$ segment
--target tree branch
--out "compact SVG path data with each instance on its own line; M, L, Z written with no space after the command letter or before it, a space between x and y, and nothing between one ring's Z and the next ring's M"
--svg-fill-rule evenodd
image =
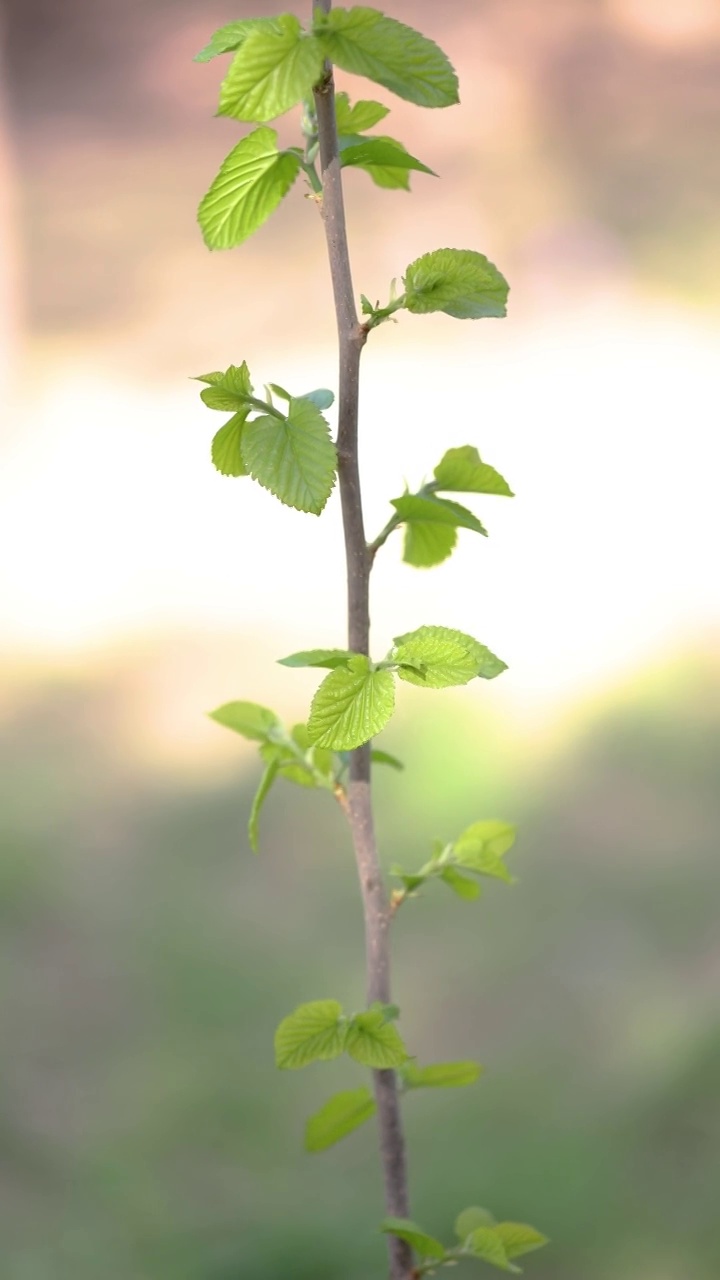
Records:
M334 84L331 66L327 63L323 79L314 91L323 189L322 210L333 289L339 342L338 451L338 476L342 510L347 570L348 647L355 652L369 654L369 581L371 558L366 544L363 519L358 452L359 367L367 330L358 323L349 257L334 100ZM364 906L367 977L367 1002L391 1003L389 930L390 910L379 862L372 811L370 743L351 753L347 797L347 807ZM393 1070L373 1071L387 1214L396 1217L409 1216L405 1151L396 1078ZM412 1251L406 1242L388 1235L391 1280L411 1280L413 1273ZM328 14L332 0L316 0L316 6Z

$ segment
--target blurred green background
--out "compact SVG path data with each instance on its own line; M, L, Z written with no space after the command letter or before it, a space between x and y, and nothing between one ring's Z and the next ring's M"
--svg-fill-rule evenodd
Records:
M338 503L317 523L212 472L207 456L212 426L188 375L246 358L258 381L334 386L333 322L316 213L298 194L238 253L208 255L193 222L196 204L240 130L214 117L219 69L190 61L216 25L276 6L172 0L5 0L0 115L0 451L0 994L3 1058L0 1098L0 1276L18 1280L378 1280L385 1272L375 1138L370 1126L321 1156L302 1154L303 1121L335 1089L363 1080L360 1068L327 1064L279 1077L272 1066L273 1027L299 1001L331 995L352 1008L363 1003L361 914L346 830L330 799L278 787L263 814L260 858L248 851L244 824L258 772L252 750L203 718L205 710L233 697L257 697L293 720L304 716L315 677L274 667L274 658L305 646L344 643ZM486 689L404 697L382 744L405 759L405 773L377 778L378 824L384 862L422 860L431 840L493 815L519 824L515 888L490 885L476 905L430 890L398 915L395 984L405 1038L420 1059L478 1057L487 1072L473 1089L411 1095L406 1106L414 1217L447 1238L456 1210L473 1202L546 1231L553 1246L526 1261L537 1280L714 1280L720 1272L718 1182L720 1045L717 845L720 749L716 496L717 472L720 10L715 0L462 0L444 5L397 0L386 9L442 42L460 72L462 107L425 115L398 103L387 126L444 179L416 181L414 194L376 193L364 175L349 175L348 199L357 289L378 297L414 256L445 241L487 251L513 285L508 321L470 328L438 320L385 327L368 353L362 429L369 529L384 524L388 498L430 470L446 447L471 442L508 477L519 498L483 509L491 540L464 539L452 561L429 576L404 567L393 543L378 564L373 620L377 644L426 621L465 628L507 659L510 670Z

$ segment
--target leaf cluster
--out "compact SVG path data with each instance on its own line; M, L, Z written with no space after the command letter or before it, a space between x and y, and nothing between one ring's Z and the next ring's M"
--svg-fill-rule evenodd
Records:
M512 1260L546 1245L549 1240L532 1226L515 1222L497 1222L487 1210L472 1205L460 1213L455 1222L455 1233L460 1243L449 1248L413 1221L401 1218L386 1217L381 1224L381 1231L406 1241L419 1255L421 1262L414 1274L418 1276L433 1273L438 1267L455 1265L463 1259L474 1259L488 1263L506 1272L520 1273L521 1269Z
M376 1003L365 1011L347 1016L337 1000L319 1000L300 1005L279 1024L275 1036L275 1060L279 1069L298 1069L317 1061L331 1060L346 1052L358 1063L374 1069L398 1068L407 1058L407 1052L394 1022L399 1012L395 1006Z
M338 751L350 751L367 742L387 725L395 706L395 675L405 682L436 689L466 684L476 677L492 679L506 669L506 665L486 647L465 633L439 626L424 626L397 638L384 661L375 663L364 655L341 650L313 650L296 653L280 661L285 665L331 667L312 701L308 726L309 740L316 745Z
M210 717L219 724L230 729L246 739L259 743L259 754L265 767L251 807L248 829L249 846L256 852L258 848L260 811L274 783L278 778L308 788L317 788L342 795L344 777L348 762L345 755L311 743L306 724L298 723L288 730L272 710L250 701L230 701L211 712ZM404 765L394 756L384 751L372 751L372 758L375 763L401 770ZM329 662L333 652L344 654L343 651L321 651Z
M465 528L487 537L487 529L474 513L452 499L440 496L444 492L460 492L513 497L512 491L502 475L481 459L475 446L466 445L447 450L434 472L434 478L414 493L407 492L390 502L396 511L370 548L373 556L396 528L404 527L403 561L415 567L428 568L441 563L450 556L457 542L458 529Z
M276 384L267 384L265 401L255 397L247 363L231 367L224 371L199 375L196 380L207 384L200 394L205 405L214 410L231 412L232 416L214 436L211 448L212 461L221 474L235 477L250 476L287 506L317 515L322 512L335 484L337 457L328 424L321 411L333 404L333 392L322 388L294 397ZM274 404L273 393L287 405L283 411Z
M316 172L317 136L313 128L312 93L324 80L326 59L350 73L364 76L406 100L428 108L446 107L458 101L457 78L444 52L418 32L372 8L359 6L348 9L334 7L328 15L317 9L307 30L293 14L231 22L215 32L196 60L204 62L226 53L234 55L221 86L218 114L259 126L231 150L200 206L198 216L205 242L212 249L228 248L241 243L267 219L289 191L300 172L304 171L314 194L322 188ZM351 107L346 94L338 94L336 109L342 165L365 170L379 187L408 189L411 170L432 174L433 170L411 155L400 141L384 135L365 135L388 114L388 108L372 100L362 100ZM266 124L302 103L305 109L307 147L278 149L276 132Z
M416 894L428 881L439 880L464 900L476 900L482 891L477 877L495 879L511 884L516 882L504 864L504 857L516 840L516 827L498 820L481 820L466 828L454 842L445 844L441 841L436 842L429 860L416 871L408 872L398 865L391 866L391 874L402 882L402 889L395 892L393 899L396 908L407 898Z

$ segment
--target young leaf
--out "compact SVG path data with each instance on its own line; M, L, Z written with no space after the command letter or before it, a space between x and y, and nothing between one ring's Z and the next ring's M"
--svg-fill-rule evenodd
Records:
M434 472L438 489L449 491L470 492L508 496L514 496L505 479L492 467L482 461L477 449L471 445L447 450Z
M290 394L277 384L273 383L268 383L266 389L267 393L275 393L280 398L288 402L293 398ZM268 394L268 403L272 403L272 398L270 394Z
M319 410L323 411L331 407L335 399L334 394L331 390L323 388L318 388L296 398L309 401L316 406Z
M502 860L486 848L479 842L465 842L454 847L454 859L461 867L480 875L499 879L509 884L514 883L514 877L509 873ZM447 870L453 871L454 867Z
M484 255L471 250L441 249L424 255L409 265L404 278L405 290L405 307L411 312L418 314L440 311L459 319L473 319L485 317L505 317L508 291L507 281Z
M462 832L455 844L455 850L467 843L476 843L481 842L488 851L497 857L502 857L508 852L515 842L517 832L515 826L498 820L482 820L472 824Z
M373 100L360 100L351 106L347 93L341 91L335 94L335 104L338 135L349 135L362 134L386 117L390 109Z
M417 567L431 567L443 561L451 553L456 541L456 527L465 527L487 536L485 528L475 515L459 504L446 499L410 494L391 501L398 516L406 527L403 560Z
M278 775L284 779L295 784L309 788L314 788L320 785L309 764L305 764L299 761L288 760L287 762L279 765L278 770Z
M441 871L440 879L459 896L465 900L475 900L481 894L481 889L477 882L457 871L454 867L448 866Z
M408 682L431 688L439 688L465 684L483 672L488 663L486 656L489 652L469 635L452 629L433 626L425 626L397 638L390 655L393 661L402 664L397 674Z
M403 522L413 521L444 524L467 528L487 536L487 531L474 514L461 505L451 500L429 496L407 494L390 502Z
M412 1063L406 1063L401 1069L400 1073L406 1088L417 1088L428 1087L437 1088L466 1086L476 1082L483 1070L480 1064L470 1061L461 1061L457 1062L432 1064L421 1068Z
M294 1012L281 1021L275 1033L275 1054L277 1067L283 1069L298 1069L315 1061L328 1060L338 1057L344 1050L347 1025L343 1017L341 1004L334 1000L321 1000L299 1005Z
M409 189L409 171L417 171L437 176L433 171L410 154L402 144L393 139L385 137L346 139L344 146L341 139L340 163L344 167L358 167L366 171L378 185L387 189Z
M413 567L422 568L434 567L443 562L450 556L457 542L457 527L450 524L412 520L405 523L403 554L403 561Z
M307 1122L305 1134L305 1149L310 1152L316 1152L328 1148L359 1127L375 1114L376 1104L368 1088L364 1086L357 1089L338 1093L328 1100Z
M320 785L324 784L330 788L334 788L336 780L336 762L334 753L323 748L315 747L309 751L309 759L315 773L322 781Z
M264 742L270 741L279 734L282 734L282 725L277 716L270 710L258 704L245 701L234 701L222 705L208 715L211 719L250 740Z
M371 752L371 759L373 763L383 764L399 771L404 770L404 765L398 758L382 750L374 749Z
M425 872L409 873L405 872L403 868L396 864L390 867L390 874L395 877L401 880L404 888L407 893L411 893L424 884L431 872L423 873Z
M450 106L458 101L457 78L445 54L433 42L414 30L372 8L357 6L350 9L334 8L325 16L316 11L314 28L327 58L345 71L367 77L405 99L423 107L436 108Z
M277 18L257 18L235 21L225 25L215 32L206 46L192 59L197 62L207 62L221 54L237 50L252 31L261 28L272 30L277 34L282 34L282 28Z
M198 219L206 245L211 249L230 249L242 243L262 225L283 199L296 179L301 164L299 156L291 152L279 152L277 148L277 133L268 127L259 127L237 144L223 162L217 175L199 206Z
M470 1234L475 1230L482 1227L492 1227L496 1224L493 1216L486 1209L475 1206L471 1206L463 1210L458 1216L454 1225L454 1229L457 1236L461 1241L465 1241Z
M253 478L286 505L302 511L320 515L334 486L337 457L327 423L316 406L306 399L291 399L286 418L263 415L248 423L244 429L242 446L243 460Z
M228 116L240 121L263 123L283 114L309 95L313 86L322 77L323 51L315 36L305 34L296 16L286 13L274 20L274 25L257 26L246 36L235 55L221 88L219 115Z
M306 651L301 651L290 655L278 661L279 665L283 665L291 668L314 667L334 669L340 666L345 666L354 655L351 651L339 649L317 649Z
M212 462L220 473L227 476L239 477L249 475L241 455L241 445L243 429L247 418L247 410L241 410L233 415L229 420L215 435L212 440L211 453Z
M270 790L278 771L278 760L270 760L262 776L259 786L252 803L248 826L248 836L250 845L253 852L258 853L259 829L259 818L263 803Z
M507 669L507 664L490 651L486 646L478 644L478 654L479 664L478 677L484 679L491 679L495 678Z
M309 401L322 411L332 406L335 397L333 392L324 388L318 388L295 398ZM268 390L287 402L290 402L293 398L285 389L274 383L268 383Z
M542 1247L549 1242L547 1237L528 1225L511 1222L501 1222L494 1227L495 1234L502 1242L507 1257L511 1259Z
M313 699L308 726L310 740L317 745L334 750L351 750L365 743L384 728L393 713L395 693L392 674L386 670L371 670L368 658L355 654L345 667L338 667L324 679Z
M467 1238L465 1246L471 1254L505 1271L518 1272L520 1269L512 1264L509 1260L502 1242L494 1227L481 1226L474 1229Z
M366 1066L378 1069L398 1067L406 1060L407 1054L404 1044L396 1027L386 1020L384 1012L377 1009L371 1009L354 1016L348 1025L345 1046L346 1051L357 1061Z
M243 362L241 366L232 365L222 373L202 376L199 380L209 383L200 393L203 403L209 408L220 411L243 412L247 415L250 410L253 390L247 363Z
M394 1235L410 1244L421 1256L440 1260L444 1258L446 1253L445 1246L435 1238L431 1236L415 1223L410 1220L402 1218L387 1217L382 1220L380 1228L381 1232Z
M267 764L274 762L277 767L277 775L298 785L313 788L324 784L324 780L318 776L319 770L315 770L314 763L306 756L301 755L291 741L286 739L286 742L272 743L267 743L260 747L260 755Z

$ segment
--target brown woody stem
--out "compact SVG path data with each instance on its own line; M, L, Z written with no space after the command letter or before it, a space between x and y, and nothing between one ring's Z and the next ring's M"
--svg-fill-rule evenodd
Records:
M367 338L367 329L359 323L355 304L348 247L335 110L332 68L327 64L324 75L314 92L323 189L322 208L334 298L339 344L338 471L347 565L348 649L369 656L369 581L372 558L365 540L359 471L358 440L359 374L361 352ZM356 859L364 907L367 978L367 1002L391 1003L389 927L392 914L379 862L372 810L370 744L351 752L346 808ZM396 1077L393 1070L374 1070L373 1075L384 1180L386 1214L395 1217L409 1217L405 1150ZM414 1274L411 1248L397 1237L388 1236L390 1280L411 1280ZM329 13L332 0L315 0L315 7Z

